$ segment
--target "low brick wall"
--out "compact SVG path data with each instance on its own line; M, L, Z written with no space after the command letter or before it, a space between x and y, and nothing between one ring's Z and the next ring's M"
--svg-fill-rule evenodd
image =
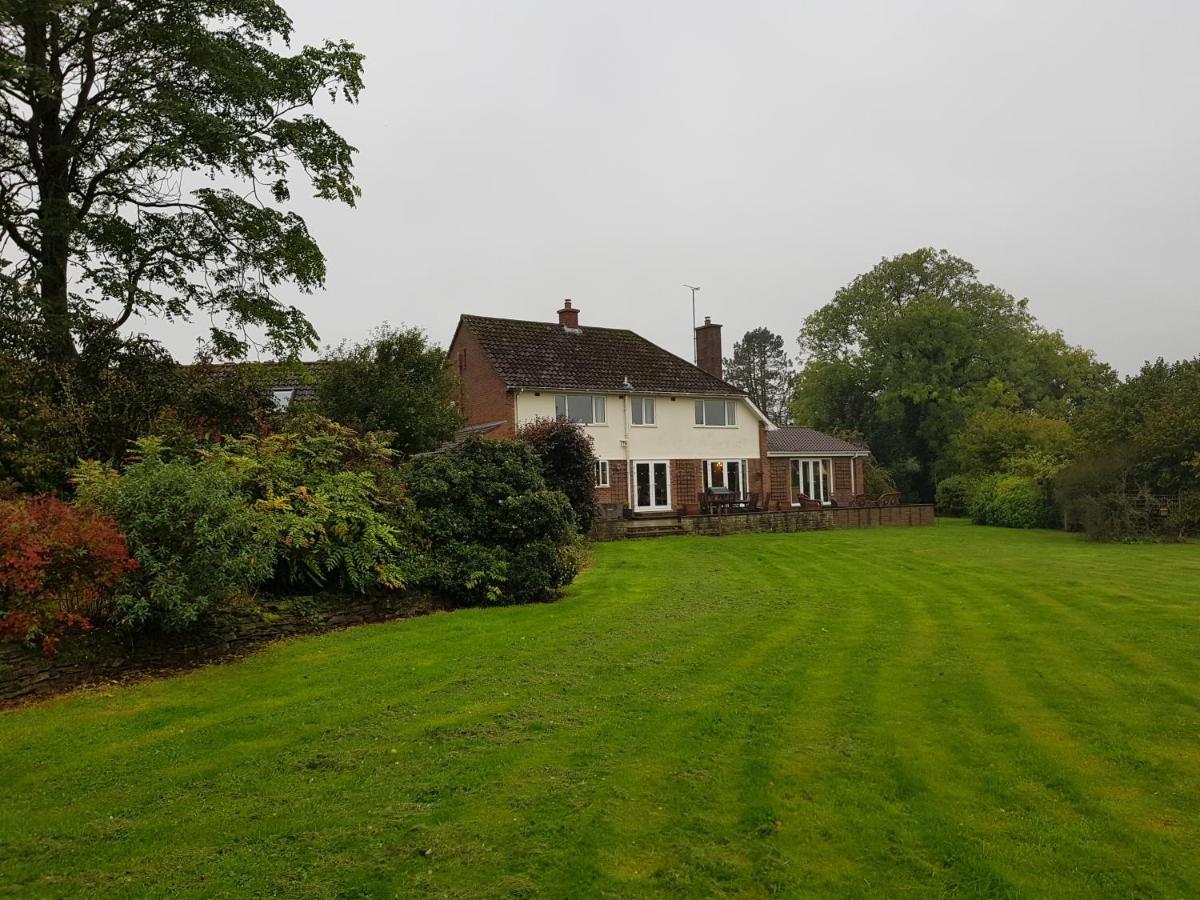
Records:
M133 676L185 669L211 662L242 656L268 643L290 637L324 632L351 626L414 616L449 607L425 597L412 595L385 602L363 599L348 605L305 605L293 601L273 602L226 617L203 630L173 639L141 640L132 644L104 631L65 636L57 656L48 660L38 651L19 644L0 643L0 708L69 690L80 685L118 681Z
M815 511L788 510L716 516L679 516L677 524L682 533L708 535L763 532L796 532L834 528L901 527L931 526L936 523L933 504L912 504L893 507L838 507ZM626 537L628 528L625 520L597 521L591 536L596 541L618 540ZM677 521L670 519L663 522L675 525Z

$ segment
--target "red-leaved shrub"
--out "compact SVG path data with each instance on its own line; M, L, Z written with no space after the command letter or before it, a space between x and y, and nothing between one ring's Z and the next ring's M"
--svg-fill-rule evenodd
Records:
M51 496L0 498L0 638L39 644L47 656L53 655L63 632L73 629L85 630L107 617L115 588L123 576L136 568L136 560L131 558L124 538L113 519L94 511L77 508Z

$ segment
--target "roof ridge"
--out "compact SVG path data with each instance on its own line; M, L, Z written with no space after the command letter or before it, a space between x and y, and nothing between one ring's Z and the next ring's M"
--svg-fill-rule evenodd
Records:
M507 317L491 316L463 313L459 318L480 321L489 321L556 327L560 324L552 321L530 320ZM617 328L609 326L579 325L580 330L603 331L631 334L640 337L643 337L629 328Z

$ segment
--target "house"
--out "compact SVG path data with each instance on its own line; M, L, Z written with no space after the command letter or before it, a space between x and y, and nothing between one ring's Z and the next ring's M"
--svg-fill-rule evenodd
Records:
M757 497L762 506L787 510L809 497L825 504L848 504L861 489L866 448L805 428L776 428L744 392L722 379L721 326L707 318L696 330L697 365L683 360L630 330L580 325L580 311L568 299L558 311L557 323L462 315L447 353L459 381L457 400L467 419L466 431L492 438L510 438L522 424L543 417L565 417L582 424L595 443L597 500L612 511L629 508L635 513L698 513L701 493L711 488L744 498Z

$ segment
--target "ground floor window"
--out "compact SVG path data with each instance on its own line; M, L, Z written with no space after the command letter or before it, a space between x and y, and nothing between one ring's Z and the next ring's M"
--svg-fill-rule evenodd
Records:
M725 460L709 460L705 462L705 485L706 489L728 490L741 499L748 497L748 468L746 460L732 459Z
M595 462L595 487L610 487L609 474L609 460L597 459Z
M815 500L828 504L832 498L833 484L833 468L831 459L810 459L796 458L791 460L791 470L792 504L797 505L804 499Z

